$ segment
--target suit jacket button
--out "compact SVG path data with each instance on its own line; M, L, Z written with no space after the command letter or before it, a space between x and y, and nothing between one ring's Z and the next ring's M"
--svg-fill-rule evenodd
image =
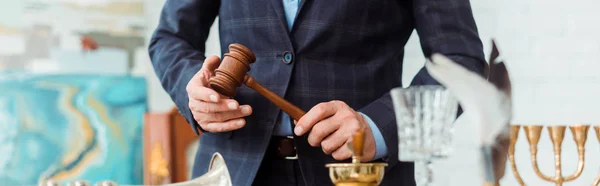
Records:
M285 64L291 64L293 61L293 54L291 52L287 51L286 51L283 53L282 60Z

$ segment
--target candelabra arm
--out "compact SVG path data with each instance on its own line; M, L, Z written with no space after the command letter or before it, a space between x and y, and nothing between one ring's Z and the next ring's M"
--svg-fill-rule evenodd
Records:
M561 143L555 143L553 144L554 148L554 152L555 168L555 176L554 181L556 184L558 186L562 185L563 182L564 184L564 178L562 175L562 170L561 147Z
M526 185L522 179L520 175L516 166L515 158L514 156L515 152L515 148L514 145L510 145L512 146L509 146L509 160L511 164L511 168L515 177L520 185L522 186L526 186Z
M537 161L537 146L531 145L530 148L532 163L533 169L534 167L534 172L541 178L546 181L553 182L554 182L554 179L550 177L545 175L540 171Z
M571 181L577 179L581 174L584 168L584 164L585 160L584 157L585 153L585 149L583 148L578 148L578 153L579 157L578 166L576 171L573 175L567 176L568 177L564 178L564 181Z
M600 126L595 126L594 129L595 129L597 138L600 143ZM596 178L593 184L591 185L594 186L600 186L600 173Z
M511 166L512 171L519 184L522 186L526 186L520 175L516 166L515 157L515 148L521 126L519 125L514 125L510 127L510 142L508 150L508 156Z

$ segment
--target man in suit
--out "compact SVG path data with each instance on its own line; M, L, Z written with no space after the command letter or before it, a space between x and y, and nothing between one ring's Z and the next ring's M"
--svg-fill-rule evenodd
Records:
M398 161L397 130L389 90L401 86L401 76L404 52L403 48L415 28L419 34L424 55L441 53L472 71L482 74L486 64L484 60L481 44L468 0L242 0L167 0L162 12L159 25L152 38L149 49L154 68L164 87L196 133L202 132L193 175L198 176L206 172L212 153L219 152L225 157L234 185L331 185L325 164L348 159L352 155L345 145L354 131L364 128L366 132L364 161L382 161L388 164L382 185L415 185L413 163ZM238 88L234 99L219 94L208 86L208 81L220 63L219 57L205 57L205 44L209 29L218 15L221 50L225 53L229 44L240 43L252 50L257 58L248 73L267 88L308 112L297 123L259 94L244 86ZM412 85L438 84L423 68L413 80Z

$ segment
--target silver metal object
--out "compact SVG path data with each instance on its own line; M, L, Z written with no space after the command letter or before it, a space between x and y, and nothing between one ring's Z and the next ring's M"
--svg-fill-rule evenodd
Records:
M115 182L108 180L104 181L102 181L95 184L95 186L117 186L119 185Z
M69 186L92 186L88 181L82 180L78 180L76 181L70 182L66 185Z
M62 186L59 182L52 180L47 180L47 181L40 183L39 186Z
M232 183L230 175L225 162L223 158L219 153L215 153L213 156L207 173L201 176L191 180L184 182L169 184L166 186L232 186Z
M295 156L291 157L285 157L286 160L298 160L298 155L296 152ZM292 136L285 136L290 139L294 139L294 137ZM295 148L294 146L294 150L297 150Z
M183 182L167 184L164 184L164 186L232 186L231 178L224 159L219 153L215 153L212 157L208 172L201 176L191 180ZM80 180L76 181L70 182L65 186L92 186L88 181ZM93 186L116 186L120 185L115 182L109 180L105 180L97 183ZM38 185L42 186L62 186L59 182L50 180L49 180Z

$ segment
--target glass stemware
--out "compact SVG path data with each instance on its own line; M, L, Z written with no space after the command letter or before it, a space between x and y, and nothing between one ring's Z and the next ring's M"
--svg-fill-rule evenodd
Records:
M406 88L396 88L391 91L398 127L399 152L398 156L400 161L414 161L417 170L415 175L418 185L423 186L431 185L433 175L431 167L431 162L435 159L439 159L446 158L452 150L451 148L453 131L453 124L456 117L458 106L457 100L444 87L436 85L426 85Z

